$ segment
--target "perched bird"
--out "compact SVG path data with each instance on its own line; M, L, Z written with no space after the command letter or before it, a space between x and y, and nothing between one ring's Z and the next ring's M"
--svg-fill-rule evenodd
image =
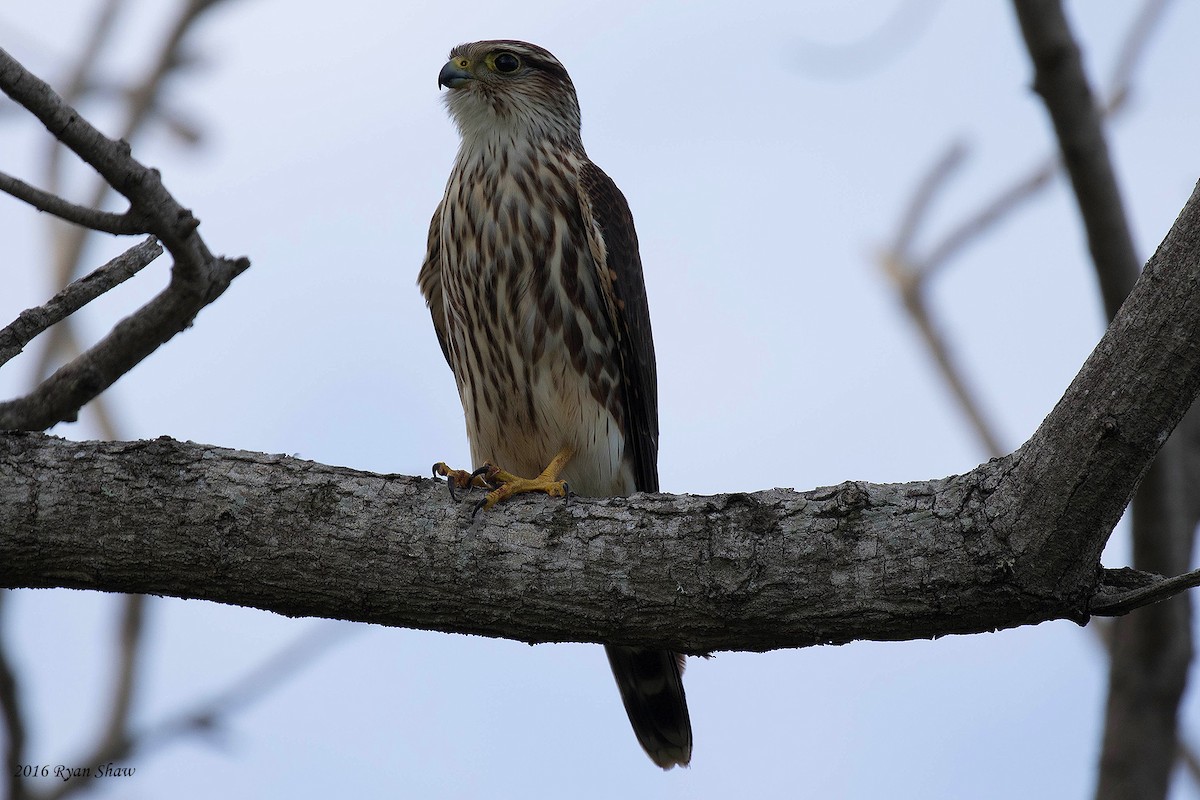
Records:
M482 484L491 489L476 510L529 491L599 497L658 490L657 461L658 435L656 371L648 308L635 229L626 200L609 177L588 158L581 141L579 108L574 86L562 64L545 49L523 42L497 39L454 47L437 78L462 141L445 192L432 218L419 285L428 304L441 348L454 374L463 408L475 471L454 470L439 461L434 473L447 477L451 490ZM689 763L693 741L681 678L684 657L667 651L607 645L609 661L637 739L653 761L665 769Z

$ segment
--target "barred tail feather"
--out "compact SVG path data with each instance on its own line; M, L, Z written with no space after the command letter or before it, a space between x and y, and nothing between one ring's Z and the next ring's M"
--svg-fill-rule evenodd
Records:
M684 656L672 652L606 645L605 649L629 719L640 744L655 764L665 769L688 764L691 756L692 736L689 716L681 678Z

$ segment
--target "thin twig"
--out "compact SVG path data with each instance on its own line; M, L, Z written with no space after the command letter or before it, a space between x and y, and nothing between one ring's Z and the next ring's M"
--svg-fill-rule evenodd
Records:
M1111 116L1123 108L1128 98L1137 67L1141 64L1143 56L1152 36L1162 19L1171 0L1146 0L1141 7L1136 18L1130 27L1122 43L1110 77L1107 95L1103 105L1106 116Z
M1048 185L1061 166L1059 155L1055 152L1043 158L954 227L922 259L907 251L910 260L924 276L930 275L952 259L959 251ZM1106 119L1116 118L1126 107L1137 67L1141 65L1152 34L1160 22L1170 0L1146 0L1123 40L1102 108ZM924 219L929 200L920 196L929 179L928 175L918 186L901 226L917 228ZM921 212L916 223L909 219L915 210ZM930 173L938 173L940 161L931 168ZM963 145L956 143L947 149L953 150Z
M23 311L14 322L0 330L0 366L21 352L28 343L51 326L71 315L93 300L132 277L162 254L162 246L152 237L133 247L59 292L44 305Z
M54 194L37 188L5 173L0 173L0 190L5 192L33 206L39 210L53 215L61 219L92 230L119 235L128 235L146 232L144 222L129 213L119 214L81 206L70 202Z
M91 765L102 764L124 758L132 751L135 742L129 726L134 690L137 683L139 657L142 647L143 616L147 599L145 595L129 594L121 597L120 622L118 626L118 656L109 712L101 731L91 751L71 763ZM54 789L44 795L34 795L39 800L65 797L87 788L87 782L79 780L56 783Z
M1162 578L1149 584L1128 590L1113 597L1108 596L1103 600L1092 605L1089 610L1093 616L1121 616L1141 607L1157 603L1200 585L1200 568L1171 578Z
M910 318L916 327L944 381L951 390L989 457L996 458L1005 453L999 437L984 414L972 388L968 384L964 372L958 365L948 340L942 333L929 306L919 277L915 271L905 263L886 257L885 262L900 292L901 299Z
M110 386L161 345L188 326L202 307L221 295L232 280L249 266L248 260L213 259L209 290L193 291L175 281L133 315L119 322L111 332L91 348L60 369L26 396L0 404L0 429L17 430L43 430L63 421L74 421L81 407Z
M919 271L922 279L930 278L970 244L979 240L986 231L1006 217L1048 185L1059 169L1059 162L1056 156L1044 160L1011 184L1000 191L973 214L956 225L928 255L919 262Z
M925 217L938 193L951 177L962 165L968 152L967 146L961 141L956 141L949 146L928 171L915 190L897 229L890 252L899 256L906 261L910 261L913 245L921 223ZM902 279L905 275L893 275L894 278Z

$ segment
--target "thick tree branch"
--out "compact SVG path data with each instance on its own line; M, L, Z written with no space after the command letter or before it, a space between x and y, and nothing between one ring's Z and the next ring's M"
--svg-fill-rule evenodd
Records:
M1200 388L1200 210L1198 186L1108 331L1042 426L1021 449L960 476L907 484L849 484L806 492L782 490L711 497L648 495L559 505L520 500L471 523L468 506L451 503L439 481L363 473L290 459L173 442L70 443L35 433L0 437L0 587L72 587L202 598L274 611L539 641L579 640L667 646L686 653L728 649L758 650L861 639L899 639L988 630L1057 618L1085 621L1101 588L1100 551L1145 470Z
M9 434L0 442L0 562L0 587L62 586L204 598L276 611L539 641L576 640L657 644L688 652L728 649L757 650L859 639L899 639L988 630L1056 618L1085 621L1101 583L1099 553L1143 472L1200 387L1200 292L1200 188L1193 195L1109 330L1037 433L1017 453L944 480L888 485L853 483L804 493L781 490L703 498L652 495L560 506L519 501L471 524L468 505L452 504L440 483L425 479L377 476L290 459L171 442L73 444L40 435Z
M562 503L520 500L471 522L470 503L453 503L439 480L370 474L291 459L161 440L129 443L72 443L39 434L0 434L0 524L11 534L0 540L0 586L62 586L202 598L299 616L306 615L513 638L532 642L572 640L662 644L690 653L725 649L760 650L863 639L900 639L989 630L1065 616L1083 622L1100 576L1095 566L1077 583L1039 582L1013 548L1014 532L996 529L994 500L1016 491L1015 459L991 461L966 476L902 485L849 484L806 492L784 490L710 497L652 495Z

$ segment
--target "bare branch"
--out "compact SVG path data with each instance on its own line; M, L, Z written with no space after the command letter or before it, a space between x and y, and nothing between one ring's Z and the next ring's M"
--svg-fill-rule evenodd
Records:
M1081 56L1058 0L1013 0L1027 47L1035 68L1034 89L1045 101L1084 225L1109 319L1113 317L1137 279L1139 264L1102 126L1102 114L1083 69Z
M23 311L14 322L0 330L0 366L19 354L28 343L51 326L77 311L91 301L127 280L161 255L162 249L154 238L149 238L63 289L42 306Z
M1133 573L1144 579L1139 586L1115 593L1109 596L1103 593L1097 595L1097 600L1090 606L1090 613L1097 616L1118 616L1126 614L1133 610L1173 597L1189 589L1200 585L1200 570L1196 570L1171 578L1167 578L1129 570L1110 570L1109 573L1120 572Z
M0 190L5 192L43 211L70 222L98 231L114 234L135 234L145 232L145 223L128 213L118 214L80 206L70 202L58 196L32 186L14 177L0 172Z
M440 480L367 474L280 456L259 455L161 439L137 443L71 443L40 434L0 434L0 522L11 534L0 540L0 586L63 586L200 598L281 613L512 638L527 642L580 641L664 645L680 652L753 651L864 639L894 640L990 630L1057 618L1085 621L1098 576L1094 563L1057 581L1020 554L1030 549L1020 530L1008 529L1015 502L1044 507L1063 498L1030 497L1024 458L993 461L962 477L898 485L855 483L805 492L784 490L706 497L648 495L557 504L543 499L521 500L471 522L470 503L453 503ZM1064 532L1038 525L1038 538Z
M127 94L130 101L118 140L130 142L151 115L159 100L159 93L166 79L182 60L179 51L188 32L196 21L205 11L218 4L221 0L187 0L164 39L157 56L143 80ZM123 4L120 0L110 0L103 10L100 19L75 68L64 92L64 103L69 106L78 99L89 84L89 76L98 55L111 31L111 27ZM66 232L66 239L59 255L57 276L61 286L73 280L87 231L71 229ZM52 193L57 193L61 183L61 147L55 146L51 150L48 168L48 185ZM97 182L85 207L100 208L111 188L118 188L110 180Z
M203 12L214 4L209 0L190 0L182 5L174 23L167 32L158 53L145 77L129 90L121 89L119 94L126 102L119 138L130 142L143 129L159 104L161 89L170 74L186 61L179 52L188 31ZM110 0L104 6L64 89L64 103L73 105L87 94L104 88L104 82L96 79L94 73L98 57L110 38L114 23L124 7L122 0ZM57 285L64 286L74 279L81 267L80 260L89 231L53 220L51 226ZM35 372L39 381L48 377L54 364L76 357L82 351L70 320L52 328L41 351ZM65 149L57 141L48 150L46 184L51 193L62 194L62 155ZM102 394L93 401L92 408L101 429L108 438L118 438ZM96 180L84 207L100 208L112 188L103 180Z
M147 599L144 595L126 595L120 598L121 618L118 628L118 656L109 712L99 736L89 752L72 763L83 764L102 764L127 757L133 750L135 739L130 730L130 717L134 689L137 682L137 664L142 647L143 616ZM83 781L56 782L51 792L33 795L38 800L56 800L79 792L89 785Z
M1107 96L1104 102L1105 115L1110 116L1123 108L1128 98L1136 70L1140 64L1153 34L1161 21L1171 0L1146 0L1140 10L1123 41L1110 78Z
M129 144L107 138L62 101L49 85L26 70L5 51L0 50L0 89L36 116L50 132L99 172L109 184L127 197L138 212L146 216L149 231L155 233L176 259L176 269L184 273L189 280L199 280L205 266L213 258L195 233L198 223L187 210L178 205L162 185L157 172L146 167L131 157Z
M968 151L966 145L961 142L953 142L930 168L926 175L919 183L910 200L908 208L902 215L892 244L887 252L907 262L913 262L912 253L919 228L937 194L964 162ZM908 277L907 272L892 276L902 280Z
M84 763L103 763L103 754L133 746L128 721L137 682L136 666L142 649L143 611L148 600L143 596L132 595L122 598L122 621L119 633L118 662L108 719L92 751L96 757ZM129 101L122 140L130 140L157 108L159 90L169 74L186 61L179 52L185 33L204 10L216 4L211 0L188 0L169 32L156 66L135 91L121 94ZM147 338L125 342L124 352L97 347L65 369L81 367L75 374L84 376L83 392L76 393L68 380L61 383L67 397L75 393L75 403L85 399L93 384L112 383L105 378L94 382L95 371L117 375L133 364L155 337L163 341L173 333L173 322L155 327L153 303L138 314L142 333L153 334ZM94 229L116 232L147 231L150 222L144 220L136 198L131 196L131 209L124 215L113 215L72 204L12 179L6 183L37 206ZM208 303L221 293L228 279L246 267L246 261L205 264L200 285L185 286L190 260L175 251L176 263L171 286L164 295L174 292L175 315L186 325L198 307L187 295L202 291ZM86 91L99 85L92 74L94 65L109 36L122 3L118 0L106 3L65 90L68 100L61 105L68 107ZM60 285L70 282L78 270L86 230L56 225L56 267ZM37 380L44 380L53 360L65 350L79 352L70 324L57 325L43 352ZM30 396L27 410L69 418L74 412L68 405L65 412L38 408L37 391L51 397L61 373ZM48 163L49 184L57 189L61 184L61 146L50 147ZM111 439L118 436L101 401L94 405L102 428ZM104 181L97 181L91 208L99 209L110 186ZM59 785L53 795L62 796L80 790L84 784L76 782ZM187 214L176 215L187 236ZM196 236L202 261L208 254ZM155 245L155 256L162 250Z
M147 220L147 226L163 243L175 258L169 287L133 315L120 322L108 336L50 377L26 397L0 404L0 429L43 429L56 423L76 419L78 410L161 345L189 325L201 308L216 299L250 263L245 259L230 260L214 257L196 231L198 221L169 194L156 173L131 157L127 144L108 139L63 102L48 85L24 69L4 51L0 49L0 88L38 117L49 130L84 159L130 200L134 214Z
M957 224L923 257L917 256L911 249L932 199L930 193L939 190L947 183L951 173L943 173L940 161L932 167L928 175L919 183L901 224L901 230L910 230L905 251L901 251L923 277L928 277L943 267L965 247L1048 185L1062 164L1056 151L1032 166L975 211ZM1140 64L1151 36L1160 22L1170 0L1147 0L1124 38L1106 97L1101 109L1102 117L1113 118L1126 107L1136 69ZM947 152L962 148L962 144L953 144Z
M1051 157L1036 166L1001 191L970 216L963 220L942 239L919 264L922 276L928 278L947 264L971 243L978 240L980 236L1049 184L1059 168L1058 157Z
M901 299L910 318L917 328L943 379L950 388L989 457L998 457L1005 452L998 435L984 413L975 393L969 386L963 370L959 367L950 345L934 318L934 314L926 300L922 273L908 262L899 261L885 253L882 258L886 270L900 291Z
M74 421L81 407L111 385L162 344L187 327L202 308L221 294L233 278L250 266L247 260L213 259L208 291L197 291L173 278L169 287L132 315L119 322L111 332L90 349L60 369L26 396L0 404L0 429L17 430L43 430L61 421Z

